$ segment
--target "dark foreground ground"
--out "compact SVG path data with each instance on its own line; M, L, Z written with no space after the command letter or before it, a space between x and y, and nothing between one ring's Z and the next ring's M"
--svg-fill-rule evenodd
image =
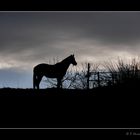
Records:
M87 91L88 90L67 90L65 89L61 90L53 89L39 90L39 91L31 89L0 89L0 127L23 127L36 127L55 128L53 127L64 128L86 127L97 128L125 128L140 127L140 95L140 91L134 88L118 88L112 87L114 88L103 88L91 90Z

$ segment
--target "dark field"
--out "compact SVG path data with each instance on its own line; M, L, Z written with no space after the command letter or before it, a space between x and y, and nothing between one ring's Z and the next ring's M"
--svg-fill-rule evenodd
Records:
M113 128L140 127L140 97L140 93L137 89L133 88L129 88L107 87L99 88L91 90L81 90L63 89L59 90L55 89L34 90L32 89L9 89L11 88L4 89L0 89L0 127L48 127L46 128L57 127L81 127L104 128Z

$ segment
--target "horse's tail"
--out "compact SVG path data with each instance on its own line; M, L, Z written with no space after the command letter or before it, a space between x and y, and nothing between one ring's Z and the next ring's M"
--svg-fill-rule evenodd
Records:
M36 75L34 71L33 72L33 89L35 89L36 84L35 80L36 82Z

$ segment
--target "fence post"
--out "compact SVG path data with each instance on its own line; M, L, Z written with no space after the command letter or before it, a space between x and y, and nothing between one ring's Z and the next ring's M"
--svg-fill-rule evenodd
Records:
M88 68L86 78L87 76L87 89L89 89L89 84L90 72L90 63L88 63Z

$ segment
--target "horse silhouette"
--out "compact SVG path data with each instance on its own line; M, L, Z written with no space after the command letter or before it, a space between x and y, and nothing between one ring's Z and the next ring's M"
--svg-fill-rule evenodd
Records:
M49 78L56 78L57 80L57 88L58 88L62 87L62 83L61 81L65 75L67 70L70 65L70 64L77 65L77 62L75 60L74 55L70 55L70 56L66 58L60 62L53 65L43 63L36 65L33 69L33 86L34 90L35 88L39 89L39 85L41 81L43 76L45 76Z

